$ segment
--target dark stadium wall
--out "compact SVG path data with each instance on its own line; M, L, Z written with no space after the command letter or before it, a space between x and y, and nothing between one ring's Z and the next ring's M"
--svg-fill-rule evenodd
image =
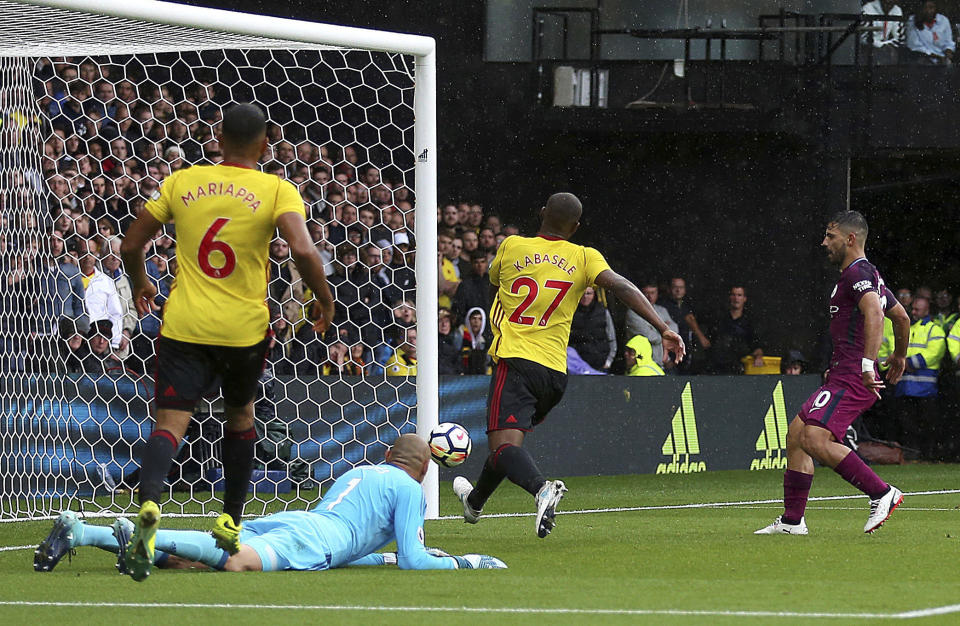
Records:
M521 207L541 207L546 190L569 189L584 200L585 212L576 241L602 249L613 267L636 281L653 279L665 285L673 275L685 277L699 321L708 325L725 310L729 288L736 284L748 289L748 311L754 318L768 354L782 354L794 347L813 359L818 335L826 329L826 299L836 277L819 247L827 215L846 207L846 160L771 136L664 135L587 136L537 136L524 164L525 180L536 181L535 185L518 180L513 188L506 180L497 187L513 189ZM527 233L535 227L532 210L521 223ZM624 312L619 304L613 308L616 318Z

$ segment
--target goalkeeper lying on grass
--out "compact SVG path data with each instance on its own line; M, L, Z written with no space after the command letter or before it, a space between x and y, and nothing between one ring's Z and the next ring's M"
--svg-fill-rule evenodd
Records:
M416 435L406 434L400 436L387 452L385 464L358 467L342 475L313 510L283 512L244 522L240 538L240 550L232 555L218 548L212 535L197 531L160 530L147 540L149 556L159 566L183 567L199 563L219 570L234 571L323 570L350 565L379 565L396 563L401 569L501 569L507 566L499 559L484 555L449 556L439 551L428 551L423 544L425 501L420 483L427 472L430 457L428 445ZM118 554L118 570L128 573L127 560L135 556L126 549L134 525L126 519L119 519L110 527L86 525L72 512L63 512L52 530L35 552L34 567L36 571L51 571L65 554L80 546L95 546ZM391 541L397 541L397 553L375 553Z

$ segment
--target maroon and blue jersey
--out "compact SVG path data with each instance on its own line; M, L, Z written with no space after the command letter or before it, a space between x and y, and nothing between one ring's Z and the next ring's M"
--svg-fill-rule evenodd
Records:
M830 311L831 315L830 332L833 345L830 367L832 373L853 373L859 380L861 369L861 360L864 356L865 331L863 315L858 306L861 299L868 293L878 293L884 312L895 305L897 301L885 284L877 269L865 258L859 258L843 269L830 298Z
M831 325L830 330L833 346L829 375L824 384L806 400L798 414L805 424L817 424L829 430L838 441L842 441L850 424L860 415L874 404L879 396L862 383L861 360L864 355L865 333L864 318L859 308L859 302L869 292L877 293L885 312L896 304L896 298L885 285L876 268L864 258L859 258L843 270L830 298Z

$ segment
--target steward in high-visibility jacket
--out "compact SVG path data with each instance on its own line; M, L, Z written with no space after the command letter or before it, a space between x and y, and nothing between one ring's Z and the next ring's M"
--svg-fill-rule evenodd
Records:
M884 372L889 367L886 363L886 359L893 353L895 345L895 338L892 320L888 317L884 317L883 322L883 335L880 347L878 353L877 361L879 369Z
M946 333L948 333L960 318L957 312L946 312L948 313L941 312L932 318Z
M941 360L946 353L946 336L942 328L927 315L914 323L911 327L906 362L906 371L896 387L896 397L936 397L938 389L937 380Z
M652 359L652 346L649 340L643 335L636 335L628 341L625 347L625 355L627 368L625 374L628 376L661 376L665 375L664 370Z
M956 365L960 359L960 321L958 321L949 329L946 341L947 347L950 358Z

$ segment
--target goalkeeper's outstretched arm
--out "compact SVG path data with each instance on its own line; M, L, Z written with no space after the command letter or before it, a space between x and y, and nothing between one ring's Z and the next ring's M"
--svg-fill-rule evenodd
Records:
M346 565L351 566L372 566L395 565L397 561L397 555L393 552L380 553L374 552L351 562Z
M468 554L461 556L453 556L437 548L425 548L427 554L434 557L453 559L457 565L456 569L507 569L506 564L498 558L487 555L475 554ZM373 553L349 563L348 566L371 566L398 565L398 556L396 552L386 552L384 553Z
M439 550L428 550L423 544L423 526L424 522L422 490L419 485L409 485L398 493L394 521L394 530L397 546L397 564L399 568L420 570L431 569L461 569L506 568L502 561L486 555L477 555L451 556Z

